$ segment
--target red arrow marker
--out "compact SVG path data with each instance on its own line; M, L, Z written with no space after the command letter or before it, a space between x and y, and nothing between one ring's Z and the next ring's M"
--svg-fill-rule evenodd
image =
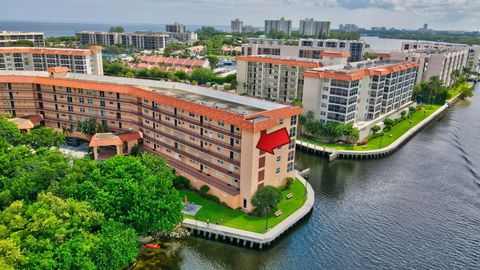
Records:
M290 143L290 138L286 128L284 128L279 130L272 132L268 135L264 130L261 134L261 136L256 146L256 148L274 155L274 149L276 148Z

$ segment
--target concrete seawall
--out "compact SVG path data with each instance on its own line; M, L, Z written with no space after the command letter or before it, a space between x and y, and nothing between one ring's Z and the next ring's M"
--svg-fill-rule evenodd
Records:
M329 161L332 161L338 158L345 159L373 159L386 157L396 152L402 146L412 138L425 127L433 121L437 119L450 107L458 101L460 95L457 95L436 111L410 129L404 134L392 143L384 148L373 150L358 151L352 150L341 150L328 148L299 140L296 141L297 149L299 150L313 153L317 155L328 157Z
M311 212L314 204L314 191L308 182L297 172L297 178L306 186L307 192L307 198L303 206L284 220L263 234L229 227L220 225L212 224L187 218L181 224L190 231L192 235L201 236L219 241L230 242L233 244L241 245L245 247L262 249L265 246L269 246Z

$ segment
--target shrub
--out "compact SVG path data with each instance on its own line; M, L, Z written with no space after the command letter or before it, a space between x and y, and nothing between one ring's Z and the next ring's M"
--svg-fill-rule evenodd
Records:
M401 117L404 118L406 114L406 111L402 111L401 113Z
M204 197L208 200L212 201L218 204L220 204L221 201L220 200L217 196L210 194L205 194Z
M210 187L206 185L202 185L200 188L200 193L204 196L209 192L210 188Z
M177 190L188 189L191 187L190 181L185 177L180 175L178 176L176 176L173 180L173 185Z
M272 186L265 186L258 189L252 199L252 205L256 208L262 213L263 213L266 208L275 209L282 198L282 194L281 194L280 190Z
M381 127L377 125L374 125L371 129L372 133L374 134L381 130Z
M380 137L384 135L384 132L377 132L379 133L375 133L371 135L371 138L376 138Z
M294 181L295 180L291 177L287 177L285 180L285 189L290 189Z
M391 126L386 126L383 128L383 132L387 132L391 130Z
M138 155L140 151L139 147L138 145L134 145L131 150L130 155L133 156L138 156Z
M395 122L390 118L385 118L384 120L384 124L388 127L389 125L389 127L393 126Z

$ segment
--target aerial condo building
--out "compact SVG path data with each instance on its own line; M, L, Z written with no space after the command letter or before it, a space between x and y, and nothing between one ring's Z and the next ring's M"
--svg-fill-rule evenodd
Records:
M0 70L14 70L37 71L46 71L48 68L60 66L69 68L70 71L74 73L79 73L99 75L103 75L102 47L98 46L92 46L88 49L67 49L57 48L35 47L0 47Z
M318 59L291 57L287 57L268 55L242 56L237 57L237 80L238 84L237 89L238 93L276 101L291 102L296 99L302 99L304 83L304 73L309 69L332 65L346 64L349 56L349 52L332 52L324 51L319 55Z
M354 124L360 131L360 139L365 138L369 134L371 126L375 125L382 118L406 108L412 104L412 96L419 64L412 62L389 60L371 60L341 65L312 69L304 73L305 78L303 96L304 111L313 111L315 118L325 123L331 121L346 124Z
M18 118L30 115L42 115L45 126L76 134L78 122L94 118L112 133L92 137L91 145L95 148L95 157L100 158L115 148L115 153L128 153L133 145L138 144L141 148L164 157L177 173L189 178L194 187L209 186L212 194L217 196L231 207L252 210L251 199L258 188L265 185L283 186L285 178L295 176L294 165L297 116L303 112L300 108L192 85L169 82L69 73L67 68L49 68L48 72L36 71L0 71L0 111ZM268 134L284 130L284 138L282 146L264 142ZM109 149L108 140L112 141Z

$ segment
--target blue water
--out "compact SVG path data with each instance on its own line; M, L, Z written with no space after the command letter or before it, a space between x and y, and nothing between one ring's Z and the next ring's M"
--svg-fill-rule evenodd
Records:
M74 23L43 22L29 22L7 21L0 21L0 30L19 31L26 31L43 32L47 37L54 36L74 36L76 31L107 31L112 26L120 25L128 32L144 30L148 30L160 32L165 32L165 24L132 24L118 23L106 24ZM187 30L194 31L200 28L200 25L186 25ZM213 26L219 30L225 31L230 28L226 26Z
M340 270L391 269L451 270L455 269L480 270L480 87L476 87L476 96L469 100L458 103L441 118L424 129L392 156L383 159L366 161L338 160L331 162L313 155L299 152L295 161L302 168L311 168L309 181L315 192L315 203L312 215L268 250L258 251L198 238L191 238L174 252L173 264L165 265L166 260L157 256L142 258L142 269L157 269L161 267L167 269L285 269L289 270L314 269Z

